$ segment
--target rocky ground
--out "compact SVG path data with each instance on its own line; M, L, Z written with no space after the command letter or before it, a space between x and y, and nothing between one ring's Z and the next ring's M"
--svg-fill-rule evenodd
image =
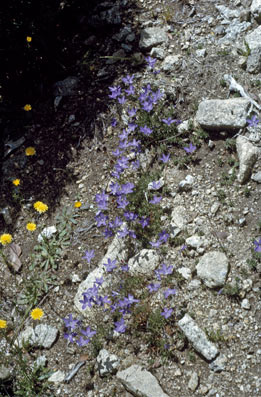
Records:
M60 396L178 396L258 396L260 392L260 246L261 242L260 189L260 162L261 130L254 117L260 119L261 96L260 39L261 1L188 1L135 1L131 5L124 1L104 4L101 14L94 14L92 23L97 25L105 20L113 26L113 33L108 39L92 34L84 38L85 56L76 68L78 74L55 86L55 101L50 101L38 116L39 123L32 125L26 139L7 155L3 165L4 183L2 201L1 233L11 233L15 244L15 259L10 259L7 246L3 249L11 264L11 268L2 260L0 267L1 287L1 319L6 319L8 336L13 338L26 310L24 293L33 294L30 274L43 280L43 273L48 279L46 289L34 302L45 312L36 332L32 328L32 319L28 318L19 331L20 337L31 340L34 348L24 353L30 363L40 356L45 356L46 366L53 373L51 378L52 390L43 395ZM134 194L126 194L134 213L149 216L151 224L147 232L129 221L139 238L115 236L104 237L104 228L99 228L95 219L97 208L97 195L104 191L110 199L108 214L111 221L124 213L117 207L117 198L111 194L111 183L118 181L111 174L117 162L114 152L120 143L119 136L128 121L128 107L139 106L135 96L127 97L127 103L122 105L109 97L109 87L125 86L121 78L134 75L133 85L137 93L149 83L155 93L159 89L164 94L155 113L164 112L151 125L156 131L148 137L134 130L128 138L141 140L141 153L127 151L129 165L119 183L134 183ZM126 332L113 332L116 320L120 322L120 316L113 317L102 309L82 309L82 293L92 287L96 277L103 277L107 296L122 281L126 297L130 294L140 301L132 306L132 314L125 315ZM65 321L70 314L98 333L88 345L80 347L64 338ZM37 267L32 269L32 254L40 230L55 225L57 230L52 238L53 250L60 249L53 265L46 262L46 256L38 251ZM2 371L2 396L12 395L12 370L15 362L11 360ZM129 273L107 273L104 266L109 260L116 260L118 266L128 263ZM38 199L49 205L48 211L36 217L32 205ZM38 229L31 235L24 226L33 219ZM30 145L36 148L36 155L26 157L23 150ZM153 246L164 229L169 236L158 246ZM10 179L21 178L21 186L10 190ZM147 285L161 281L161 287L151 293ZM158 60L153 68L149 68L144 56ZM148 204L154 193L163 199L157 204ZM94 250L95 256L89 261L83 258L86 251ZM81 366L71 379L65 380L78 362ZM10 351L3 337L1 347L7 357ZM165 309L172 309L171 315L165 319L160 313ZM158 160L163 154L171 154L168 163ZM161 120L169 117L175 121L168 127ZM170 271L155 274L155 270L163 269L162 262ZM175 291L166 298L164 292L169 288ZM140 163L140 169L132 169L138 159ZM160 182L151 191L149 183ZM82 205L78 209L73 206L78 200ZM118 125L111 126L114 117ZM89 70L84 72L83 61Z

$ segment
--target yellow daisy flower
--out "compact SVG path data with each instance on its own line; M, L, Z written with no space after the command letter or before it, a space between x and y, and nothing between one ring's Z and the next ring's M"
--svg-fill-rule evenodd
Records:
M46 212L48 210L48 206L42 202L40 201L38 201L34 203L34 207L37 212L42 213Z
M20 185L20 179L16 179L11 182L16 186Z
M30 104L26 104L23 109L26 111L31 111L32 110L32 106Z
M76 201L78 202L75 202L74 207L76 208L80 208L82 204L80 201Z
M43 310L39 308L36 308L31 311L31 316L33 320L40 320L44 314Z
M12 240L12 236L9 234L2 234L0 237L0 241L2 245L10 244Z
M32 41L32 37L31 36L27 36L26 39L26 40L28 43Z
M31 222L29 223L27 223L26 228L28 231L34 231L36 228L36 224Z
M31 156L36 154L35 148L33 147L27 147L25 150L25 151L26 156Z
M0 319L0 328L3 329L7 327L7 322L4 320Z

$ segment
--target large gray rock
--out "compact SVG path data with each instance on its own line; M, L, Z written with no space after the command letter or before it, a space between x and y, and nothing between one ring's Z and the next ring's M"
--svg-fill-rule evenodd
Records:
M159 27L149 27L142 30L141 33L140 39L139 46L142 50L148 50L155 46L159 45L168 41L167 33L166 30Z
M187 314L178 322L179 329L180 328L187 338L192 344L195 350L197 351L208 360L213 360L218 354L218 350L214 344L208 340L206 335L201 328L199 328L195 321Z
M259 73L261 69L261 47L259 47L252 50L250 55L248 56L247 63L247 72L252 73Z
M214 288L218 287L223 286L226 280L227 275L228 271L228 261L226 256L223 252L213 251L212 252L206 253L200 260L196 267L197 271L197 275L201 278L206 286L210 288Z
M260 25L261 21L261 0L253 0L251 5L250 10L252 14L256 20Z
M122 383L126 389L138 397L169 397L166 393L165 394L158 383L157 379L149 372L138 365L133 365L123 371L119 371L116 376Z
M34 328L30 326L28 326L25 330L20 333L16 341L15 340L15 344L22 348L23 344L24 343L29 343L31 346L47 348L51 348L51 347L57 338L58 334L58 330L57 329L46 324L39 324Z
M237 177L239 182L242 184L246 182L247 182L250 177L253 167L258 158L259 152L258 148L251 143L246 138L242 136L238 136L236 140L236 146L239 159L239 172Z
M221 130L239 129L245 127L248 114L248 111L250 107L250 101L245 98L233 98L225 100L216 99L210 100L206 100L201 102L197 111L195 119L200 125L202 127L209 130Z
M128 261L129 271L130 274L136 274L151 275L153 272L158 266L160 262L160 258L156 251L155 250L143 249L137 254Z
M120 364L119 360L117 356L113 354L111 354L105 349L101 349L97 358L98 368L100 376L105 376L109 374L115 374Z
M253 31L245 36L245 40L247 44L248 45L251 52L255 49L261 47L261 26L259 26Z

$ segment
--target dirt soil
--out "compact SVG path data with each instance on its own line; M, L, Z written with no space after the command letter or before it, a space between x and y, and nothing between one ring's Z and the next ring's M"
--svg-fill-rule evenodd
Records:
M59 329L59 338L50 350L32 351L29 356L30 361L43 354L47 357L49 369L67 372L85 355L86 364L69 383L54 386L51 396L131 396L114 376L100 377L93 356L88 348L69 345L64 337L64 319L70 312L77 316L73 301L79 285L96 266L106 253L112 238L105 239L102 232L95 224L95 196L108 186L115 161L112 152L117 146L122 124L113 129L110 122L117 112L109 97L109 86L120 85L123 76L135 74L137 87L141 87L148 76L144 63L134 67L129 60L123 60L108 66L106 57L119 49L120 44L110 37L120 29L115 26L107 37L96 32L93 41L89 32L80 32L74 39L77 46L75 67L69 74L79 78L76 94L64 97L56 110L52 95L33 111L33 120L28 127L26 141L4 159L1 199L1 208L8 208L12 222L7 225L3 216L0 220L0 232L12 234L13 240L21 249L21 267L18 272L7 267L4 261L0 261L0 284L1 304L0 317L10 322L10 335L27 308L17 300L30 276L31 257L39 232L43 227L55 225L56 216L69 207L77 222L68 233L67 246L63 247L58 263L58 268L49 270L50 282L47 293L41 295L37 304L45 313L42 321ZM237 294L219 294L202 286L197 290L188 291L186 279L178 283L179 293L175 301L177 311L175 319L166 330L173 338L172 356L163 362L157 349L146 345L145 341L130 331L120 337L120 342L105 340L103 347L116 354L125 362L130 355L134 363L142 364L155 375L168 396L183 397L210 395L222 397L259 396L260 361L260 307L259 299L260 274L249 267L246 262L252 256L254 239L258 238L260 214L260 191L256 182L251 180L243 187L235 180L229 181L232 167L238 160L234 147L226 146L227 139L233 138L234 133L222 132L200 140L193 161L180 168L174 160L186 157L182 146L165 143L172 159L166 167L164 177L170 192L163 200L163 207L172 210L177 205L184 205L190 218L199 220L188 231L188 236L202 233L210 242L213 249L225 248L230 264L228 284L240 286ZM140 52L138 45L140 29L146 21L161 22L160 26L168 26L168 52L173 55L180 54L183 60L174 71L159 74L176 87L176 100L167 99L166 106L174 109L175 117L183 121L194 117L199 102L205 99L226 99L229 95L228 87L222 83L224 73L232 74L249 93L260 102L259 89L254 83L259 78L240 68L236 52L216 44L217 36L215 32L219 14L213 1L161 1L137 0L129 7L124 7L122 13L123 25L130 24L135 35L132 52ZM178 337L177 321L183 310L193 314L199 325L213 333L215 342L227 359L226 369L219 373L211 371L207 362L195 352L187 342L181 346ZM180 253L181 245L170 247L165 259L169 263L174 260L177 267L190 267L194 278L196 264L199 258L197 253ZM170 195L174 188L188 173L195 178L194 193L188 192L177 197ZM39 200L49 205L48 212L37 216L32 204ZM218 216L207 216L213 192L219 205ZM188 389L188 382L194 370L200 377L199 387L194 391ZM89 266L83 258L85 250L95 249L95 258ZM31 146L36 149L36 155L25 157L25 148ZM38 225L35 232L26 231L26 224L33 221ZM195 50L205 48L207 56L198 58ZM250 309L246 310L241 307L243 298L249 299ZM226 6L236 8L235 1L219 1ZM16 177L22 181L17 189L10 183ZM108 77L104 79L98 73L104 68L108 70ZM155 161L147 172L160 169ZM184 146L189 144L191 136L185 135ZM149 147L153 156L157 152L157 146ZM73 207L76 201L83 203L79 209ZM214 142L214 149L208 147L209 138ZM91 54L84 63L86 50ZM247 6L249 2L241 0L241 4ZM166 219L162 222L166 228L168 224ZM32 324L29 317L25 325ZM238 221L245 218L243 225ZM159 70L161 61L157 60Z

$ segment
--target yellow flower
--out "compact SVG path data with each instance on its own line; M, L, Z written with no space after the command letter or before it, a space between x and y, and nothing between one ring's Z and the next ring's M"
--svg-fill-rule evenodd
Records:
M26 104L24 107L24 110L27 111L31 111L32 110L32 106L30 104Z
M75 202L74 207L76 208L80 208L82 204L80 201L76 201L78 202Z
M28 43L32 41L32 37L31 36L27 36L26 39Z
M48 210L48 206L40 201L38 201L34 203L34 207L37 212L42 213L46 212Z
M31 315L32 319L36 320L40 320L44 314L43 310L39 308L36 308L31 311Z
M16 186L20 185L20 179L16 179L11 182Z
M33 147L27 147L25 150L25 151L26 156L31 156L36 154L35 148Z
M7 324L8 323L4 320L0 319L0 328L2 329L6 328Z
M36 224L34 223L27 223L26 227L28 231L34 231L36 228Z
M10 244L12 240L12 236L9 234L2 234L0 237L0 241L2 245Z

